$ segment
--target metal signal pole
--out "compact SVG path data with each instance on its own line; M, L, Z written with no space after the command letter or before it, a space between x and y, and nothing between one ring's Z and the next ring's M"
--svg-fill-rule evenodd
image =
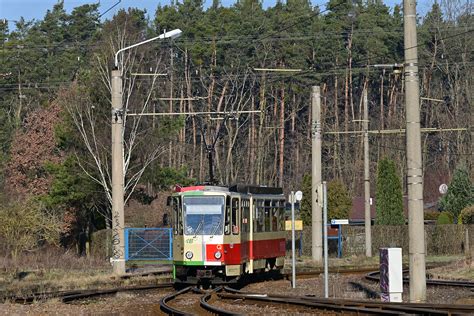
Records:
M365 216L365 239L366 257L372 257L372 252L371 245L372 247L371 236L371 221L370 198L370 174L369 151L369 137L368 128L369 124L368 115L368 107L367 88L365 88L363 92L364 120L363 118L364 140L364 194Z
M123 149L123 109L122 98L123 94L122 89L122 78L120 70L113 70L112 73L112 159L112 240L113 252L111 260L113 267L113 273L120 275L125 274L125 253L124 230L124 172Z
M408 203L409 248L410 302L422 302L426 300L426 278L425 255L424 225L423 194L423 180L421 143L419 87L416 22L416 0L403 0L404 19L405 75L405 86L406 94L405 98L406 110L406 139Z
M322 201L319 201L318 196L322 196L317 192L320 190L322 177L321 166L321 116L320 93L320 86L313 86L312 89L312 186L311 194L312 216L312 259L318 263L322 263L322 254L323 250L322 243L322 231L323 227L322 218Z

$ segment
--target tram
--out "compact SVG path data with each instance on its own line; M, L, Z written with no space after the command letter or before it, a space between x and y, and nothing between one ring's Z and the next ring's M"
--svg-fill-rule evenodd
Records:
M173 271L175 282L179 283L200 284L208 283L216 284L233 282L243 275L283 269L286 248L285 229L285 199L281 188L237 185L229 187L210 185L177 187L174 193L169 197L168 202L172 209L173 243Z

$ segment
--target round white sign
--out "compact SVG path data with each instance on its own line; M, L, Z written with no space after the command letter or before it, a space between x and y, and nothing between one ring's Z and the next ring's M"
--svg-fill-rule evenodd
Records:
M297 201L301 201L303 196L303 195L301 191L297 191L295 194L295 197Z
M442 194L446 194L448 190L448 188L447 184L443 184L445 183L441 184L439 188L439 192Z

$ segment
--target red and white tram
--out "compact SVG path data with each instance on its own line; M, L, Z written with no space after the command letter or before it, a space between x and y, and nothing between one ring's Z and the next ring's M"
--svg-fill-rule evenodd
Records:
M170 197L172 211L174 238L173 236L174 277L176 282L186 283L227 282L238 279L241 275L283 268L284 264L286 242L284 221L285 199L281 188L246 186L240 185L229 187L201 185L197 186L177 188L175 193Z

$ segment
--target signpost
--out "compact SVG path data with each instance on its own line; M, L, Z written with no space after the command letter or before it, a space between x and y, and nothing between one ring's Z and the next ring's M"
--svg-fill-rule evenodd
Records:
M292 288L296 288L296 271L295 244L295 208L294 206L296 201L301 201L302 197L302 192L300 191L295 192L293 191L292 190L289 198L291 205L291 216L292 238Z

